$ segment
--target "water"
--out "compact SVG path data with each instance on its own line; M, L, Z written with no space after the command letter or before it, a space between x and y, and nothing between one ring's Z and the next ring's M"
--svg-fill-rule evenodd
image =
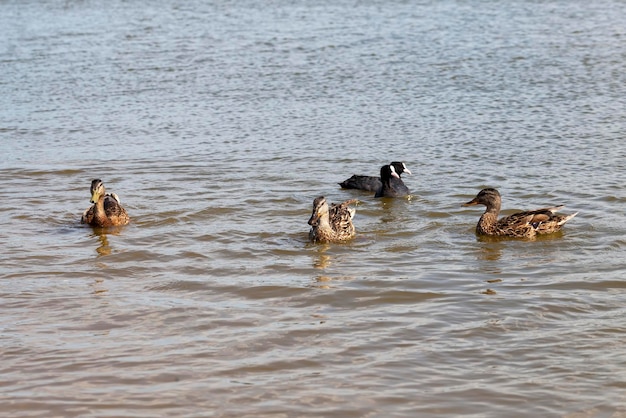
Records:
M625 281L624 163L626 155L626 11L620 1L474 2L455 1L393 2L162 2L162 1L0 2L0 244L0 350L0 409L8 416L118 417L187 416L252 417L337 416L626 416ZM486 185L502 192L504 212L565 203L565 213L580 212L560 233L531 242L476 239L473 230L482 210L460 207ZM306 241L312 200L323 193L330 202L358 198L355 241L342 245L312 245ZM373 174L391 160L403 160L414 174L404 179L413 193L411 199L374 199L370 194L339 189L336 183L354 174ZM129 226L108 232L79 225L80 213L89 206L89 183L96 176L121 197L133 220Z

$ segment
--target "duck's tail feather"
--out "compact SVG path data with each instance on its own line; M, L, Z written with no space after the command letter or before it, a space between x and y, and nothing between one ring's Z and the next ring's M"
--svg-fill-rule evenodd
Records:
M572 214L563 216L559 221L558 224L560 226L564 224L571 219L575 217L578 213L578 212Z
M549 207L542 209L548 211L552 213L555 213L559 211L565 207L565 205L556 205L558 206Z

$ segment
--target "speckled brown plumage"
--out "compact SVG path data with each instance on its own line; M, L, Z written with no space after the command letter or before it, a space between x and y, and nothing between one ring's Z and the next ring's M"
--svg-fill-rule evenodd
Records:
M81 218L81 223L93 226L100 227L119 226L128 224L131 220L126 211L121 205L119 197L114 193L110 194L106 194L104 186L100 179L93 179L90 190L92 195L91 200L92 206L85 210Z
M516 213L498 220L498 216L501 208L501 197L498 191L492 188L487 188L480 191L474 199L463 205L467 206L481 204L485 205L486 209L478 222L476 229L476 233L480 235L497 236L504 236L522 238L533 238L541 234L547 234L555 232L561 229L562 225L578 214L576 213L568 215L557 215L556 212L564 207L563 205Z
M354 199L338 204L333 204L329 207L324 197L320 196L313 201L313 211L308 223L311 227L309 237L312 242L342 242L353 238L356 233L352 220L355 213L355 209L349 207L350 204L358 202Z

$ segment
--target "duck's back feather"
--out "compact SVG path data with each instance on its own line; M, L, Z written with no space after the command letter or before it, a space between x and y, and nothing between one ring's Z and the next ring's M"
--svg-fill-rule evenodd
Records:
M352 220L356 212L354 208L350 208L348 205L354 202L352 199L351 201L347 201L340 204L331 204L329 211L330 224L333 229L339 234L347 236L351 236L354 235L355 229Z
M96 207L97 203L95 203L84 212L81 218L81 224L88 224L94 226L110 226L125 225L129 223L130 219L125 209L121 206L119 197L113 193L105 195L103 204L104 208L104 213L107 219L103 220L96 216Z
M555 213L564 207L563 205L516 213L498 220L496 226L501 235L520 236L532 237L538 234L547 234L555 232L559 230L563 224L577 215L577 213L566 215L559 215Z

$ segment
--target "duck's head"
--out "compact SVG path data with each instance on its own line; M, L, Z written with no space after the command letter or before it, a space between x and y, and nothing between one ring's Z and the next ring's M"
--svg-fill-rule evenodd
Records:
M383 182L387 182L392 178L390 177L400 178L400 177L396 171L395 167L392 165L385 165L381 167L380 172L380 177Z
M319 196L314 200L313 205L313 209L312 214L308 222L309 225L314 226L319 225L320 218L326 214L327 214L329 210L328 205L324 196Z
M497 189L491 188L485 188L479 192L475 198L468 202L462 206L469 206L481 204L489 208L494 207L499 207L501 203L501 197Z
M390 165L393 166L397 174L400 176L405 173L409 174L410 175L412 174L410 170L406 167L405 163L394 161L396 162L391 162Z
M91 183L90 191L91 193L91 198L90 202L92 203L96 203L100 198L102 196L105 194L105 188L101 179L94 179Z

